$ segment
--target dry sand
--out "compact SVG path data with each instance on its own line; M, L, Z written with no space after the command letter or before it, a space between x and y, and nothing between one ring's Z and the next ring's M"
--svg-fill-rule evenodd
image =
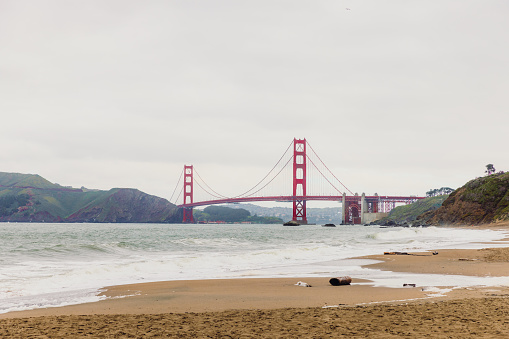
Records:
M410 253L410 255L384 255L384 254L368 256L366 258L383 261L380 263L369 265L369 267L388 271L439 274L451 274L473 276L509 276L509 248L488 248L480 250L451 249L438 251L438 255L433 255L431 251L422 253Z
M106 337L110 338L175 337L214 337L251 338L255 337L280 338L310 337L319 338L344 336L370 338L387 338L400 336L457 338L462 337L509 337L509 287L471 288L455 289L444 297L432 298L418 287L393 289L360 285L361 281L354 278L351 286L331 286L326 278L244 279L226 280L179 281L117 286L108 288L105 294L109 299L95 303L11 313L0 315L0 336L20 338ZM383 261L370 267L393 271L490 276L509 276L509 249L488 249L484 250L441 250L437 256L429 252L410 255L380 255L369 257ZM299 280L312 284L311 288L295 286Z
M1 333L4 337L27 338L41 337L48 338L65 338L87 336L97 338L134 338L157 337L193 338L333 338L344 336L359 338L388 338L404 336L415 338L431 337L436 338L507 338L509 334L509 322L508 299L504 297L474 298L432 303L405 305L380 305L339 308L295 308L260 310L237 310L218 312L195 313L131 314L109 315L84 315L54 316L1 320L0 325Z

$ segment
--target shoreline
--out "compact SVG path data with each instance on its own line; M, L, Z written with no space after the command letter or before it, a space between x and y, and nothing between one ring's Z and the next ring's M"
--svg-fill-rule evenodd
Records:
M389 288L370 285L370 281L358 279L352 275L352 285L335 286L329 285L329 277L319 278L261 278L166 281L114 286L107 287L101 294L108 299L92 303L5 313L0 315L0 333L2 337L32 335L60 337L80 333L76 327L80 324L91 331L89 335L142 336L148 332L185 337L226 335L227 333L256 335L256 327L273 334L276 329L295 335L308 335L313 332L317 336L337 333L369 336L370 332L362 332L379 323L380 331L389 328L399 328L405 333L427 335L421 324L434 318L432 325L451 318L450 322L443 325L457 335L473 334L462 328L460 332L455 332L452 314L457 312L470 314L480 319L474 324L480 328L489 329L494 335L509 334L509 330L505 330L506 314L499 315L499 310L509 307L509 283L499 286L471 286L467 287L441 286L450 289L444 294L440 294L440 289L424 288L415 280L416 287ZM463 275L483 279L487 277L509 277L509 247L489 249L491 244L486 244L486 249L454 249L440 250L436 256L429 252L409 252L410 255L388 255L380 254L361 257L379 261L362 267L392 272L451 275ZM337 331L340 322L343 329L351 328L350 332L331 332L331 318ZM204 327L199 325L205 322L212 322L223 325ZM300 281L312 284L309 288L294 285ZM287 327L297 320L300 327L296 329ZM148 325L144 330L132 324L141 323ZM408 312L413 316L402 320L401 314ZM271 321L259 322L270 317ZM501 229L496 224L494 229Z
M166 281L114 286L107 287L101 294L109 299L90 303L5 313L0 315L0 319L11 318L88 314L138 314L181 313L192 312L197 313L233 310L323 307L324 306L345 305L349 306L394 300L401 301L425 298L426 294L418 288L402 288L376 287L362 284L370 281L354 278L351 285L335 286L329 285L329 278L297 278L261 278ZM312 287L295 286L299 281L308 282Z
M376 286L371 280L353 277L351 286L333 286L328 283L331 277L248 278L223 279L181 280L128 284L104 287L98 296L106 298L99 301L65 306L16 311L0 314L0 319L31 317L88 314L124 314L206 312L216 312L230 310L264 309L342 306L351 306L374 303L399 303L428 300L434 298L440 300L455 299L483 295L482 289L495 289L491 287L481 288L462 287L443 285L438 288L453 290L444 295L438 296L436 289L422 288L427 286L417 283L415 288L403 287L399 288ZM440 250L438 255L433 255L431 251L423 252L408 252L410 255L388 255L380 254L349 258L352 259L370 259L378 262L363 265L360 267L396 273L434 274L445 275L459 275L471 277L509 277L509 246L505 248L503 260L493 260L488 264L482 258L486 255L499 249L489 249L489 243L486 249L448 249ZM311 284L311 289L295 285L300 281ZM506 227L490 227L493 229L509 231ZM490 244L509 240L509 237ZM472 291L479 290L479 294Z

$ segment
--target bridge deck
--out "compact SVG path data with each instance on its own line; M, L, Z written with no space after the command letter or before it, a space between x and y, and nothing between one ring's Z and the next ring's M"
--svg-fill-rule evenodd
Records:
M189 208L201 206L221 204L232 203L250 202L273 201L279 202L306 201L335 201L342 202L343 196L278 196L256 197L248 197L232 198L204 201L178 205L179 208ZM404 202L404 203L425 198L426 197L417 197L413 196L409 197L405 196L365 196L365 199L369 202ZM346 201L360 200L362 196L346 196Z

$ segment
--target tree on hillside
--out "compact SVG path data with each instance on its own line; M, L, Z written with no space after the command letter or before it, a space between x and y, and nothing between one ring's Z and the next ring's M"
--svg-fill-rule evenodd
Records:
M490 175L496 172L496 171L493 164L488 164L486 165L486 169L485 173L487 173L487 175Z
M437 196L442 195L446 195L452 193L454 190L452 188L448 187L443 187L439 189L430 189L427 193L426 191L426 196L429 197Z

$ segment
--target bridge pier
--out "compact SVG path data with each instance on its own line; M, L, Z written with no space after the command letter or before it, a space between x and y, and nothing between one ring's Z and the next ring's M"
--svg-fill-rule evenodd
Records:
M359 197L357 194L353 196L348 196L348 198L344 192L342 200L342 224L367 224L380 219L388 215L388 213L379 212L379 204L382 203L378 195L371 197L366 197L365 192Z
M343 193L342 200L342 224L346 224L347 215L346 214L346 193Z
M362 224L368 224L372 222L383 218L387 216L389 213L381 212L380 211L381 200L377 193L371 197L365 197L364 192L363 194L364 200L363 205L363 209L361 221Z
M193 208L184 207L183 210L183 223L194 223L193 212Z
M360 202L361 208L361 218L360 223L363 224L364 224L364 214L367 213L368 207L366 202L365 193L362 193L361 198L361 204Z
M357 193L353 196L347 196L343 193L342 208L343 213L342 218L342 224L360 224L362 215L361 210L361 197L359 197Z

